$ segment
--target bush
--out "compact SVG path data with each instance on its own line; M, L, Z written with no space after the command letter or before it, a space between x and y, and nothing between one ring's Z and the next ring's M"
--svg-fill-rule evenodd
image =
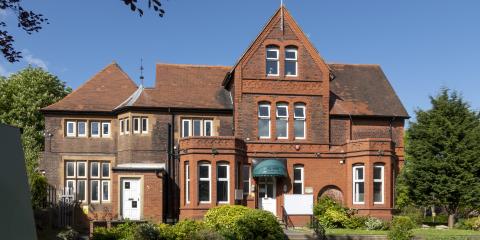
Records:
M348 220L349 216L348 209L343 207L339 204L329 197L321 197L315 205L313 211L314 211L314 215L322 226L326 228L339 228L344 227L344 223Z
M241 217L236 223L239 230L236 234L235 238L238 239L269 239L273 240L278 239L285 239L285 235L276 218L273 214L267 211L256 209L252 209Z
M237 221L246 214L250 211L252 211L252 209L243 206L233 205L227 205L223 206L217 207L208 210L204 218L206 226L214 230L219 232L219 233L227 238L232 238L238 231Z
M38 173L34 173L31 175L30 182L31 201L33 209L39 209L45 207L43 206L47 199L47 191L48 183L45 177L41 175Z
M144 223L137 226L134 233L133 239L138 240L157 240L161 239L160 237L160 233L159 229L156 225L149 223Z
M312 227L316 235L318 240L323 240L327 239L326 234L325 228L318 220L314 219L312 223Z
M70 227L65 230L58 233L56 237L57 237L58 240L75 240L79 239L79 233Z
M182 220L173 226L172 229L173 235L175 235L175 239L178 240L186 240L191 239L193 235L197 232L206 228L205 224L203 222L191 220Z
M387 230L388 228L388 223L380 219L372 217L369 217L365 222L365 228L368 230Z
M112 228L108 229L104 227L96 227L93 232L92 235L92 240L114 240L119 239L119 237L116 231Z
M225 240L225 238L223 236L216 232L212 230L208 229L203 229L195 233L191 236L191 240Z
M416 228L416 224L410 217L406 216L396 216L392 221L391 225L391 229L388 234L388 239L393 240L409 240L413 238L413 234L412 229Z
M343 227L351 229L360 229L365 227L365 224L368 219L368 217L364 216L350 216L350 217L346 219L343 223Z
M456 225L457 228L468 230L473 230L480 231L480 217L475 217L467 219L462 219L457 222Z
M104 227L99 227L95 228L92 234L92 240L115 240L119 239L126 240L133 240L135 236L137 226L133 223L129 222L127 222L114 227L108 229Z
M400 213L401 216L407 216L414 222L418 225L422 224L423 220L424 220L423 211L420 209L414 206L410 205L403 208Z

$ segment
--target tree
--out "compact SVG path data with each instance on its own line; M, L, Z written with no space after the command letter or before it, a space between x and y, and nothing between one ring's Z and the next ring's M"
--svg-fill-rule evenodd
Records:
M16 17L18 21L17 26L25 31L28 35L37 32L43 28L43 24L48 24L48 19L41 14L36 13L23 7L21 0L0 0L0 10L12 12ZM7 31L7 25L5 21L0 21L0 50L5 58L7 60L12 63L17 62L22 58L21 52L16 50L13 45L14 41L14 37ZM160 1L158 0L146 0L148 3L148 8L153 9L162 18L165 12ZM143 9L138 7L137 0L120 0L134 12L138 12L140 16L143 16Z
M478 113L472 110L457 92L443 89L436 97L430 97L432 108L426 111L422 110L416 111L416 122L412 122L406 134L407 138L406 146L405 183L408 187L409 198L416 204L420 206L442 206L449 215L448 226L453 227L457 215L463 209L479 209L480 203L480 118Z
M64 97L71 92L70 88L65 86L65 83L61 81L55 76L47 72L40 68L27 67L27 68L16 73L7 78L0 78L0 122L18 127L23 129L22 138L22 143L25 155L27 173L30 180L38 164L38 157L44 146L44 118L40 111L40 109L56 102Z

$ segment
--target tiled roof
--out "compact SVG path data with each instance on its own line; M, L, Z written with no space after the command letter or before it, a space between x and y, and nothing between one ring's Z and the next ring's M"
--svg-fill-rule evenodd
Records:
M115 62L107 66L78 88L67 96L58 102L42 109L44 111L54 111L58 110L63 111L74 111L97 112L106 112L111 111L120 104L136 90L137 86L130 78Z
M331 93L330 100L330 113L339 115L376 116L387 116L408 117L408 114L386 77L379 65L334 64L329 64L335 76L334 80L330 82L330 89Z
M161 107L184 108L215 109L232 109L232 103L228 92L221 85L224 78L230 67L226 66L213 66L193 65L171 64L157 64L156 69L156 83L154 88L145 88L136 101L129 106L140 107Z

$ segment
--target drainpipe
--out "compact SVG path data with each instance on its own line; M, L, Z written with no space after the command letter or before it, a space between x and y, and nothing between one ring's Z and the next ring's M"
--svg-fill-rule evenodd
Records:
M352 134L353 124L353 120L351 114L349 114L350 122L350 130L349 128L350 132L350 137L349 135L351 141L352 139Z

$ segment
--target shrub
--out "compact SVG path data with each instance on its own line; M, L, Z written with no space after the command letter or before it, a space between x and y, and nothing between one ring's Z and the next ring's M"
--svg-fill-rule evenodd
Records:
M56 237L57 237L58 240L75 240L79 239L79 233L70 227L65 230L58 233Z
M318 240L323 240L327 239L326 234L325 228L319 221L314 219L312 223L312 227L316 235Z
M104 227L96 227L93 232L92 235L92 240L114 240L119 239L119 236L115 230L116 229L110 228L112 229L108 229Z
M223 236L216 232L212 230L208 229L203 229L199 231L194 233L191 237L191 240L225 240L225 238Z
M469 230L474 230L479 231L480 229L480 217L474 217L472 218L459 220L457 224L456 225L457 228Z
M329 197L323 197L318 200L317 204L315 204L314 209L314 215L322 226L326 228L335 228L344 227L344 223L348 220L349 216L348 209L343 207L339 204Z
M137 226L134 233L134 239L137 240L159 240L160 238L160 232L157 226L153 224L149 223L144 223Z
M388 228L388 223L380 219L372 217L369 217L365 222L365 228L368 230L387 230Z
M348 217L343 223L343 227L351 229L360 229L365 227L365 224L368 219L368 217L364 216L353 216L355 215Z
M30 182L31 201L33 209L39 209L45 207L43 206L47 199L47 191L48 183L45 177L41 175L38 173L34 173L31 175Z
M409 217L407 216L396 216L392 221L391 225L391 229L388 234L388 239L393 240L409 240L413 238L413 234L412 229L414 229L416 226L415 222Z
M178 240L186 240L191 239L193 235L197 232L206 228L205 224L203 222L191 220L182 220L173 226L172 229L173 235L175 235L175 239Z
M227 205L223 206L217 207L208 210L204 218L206 226L214 230L219 232L219 233L227 238L233 238L238 231L237 221L246 214L250 211L252 211L252 209L243 206L233 205Z
M108 229L104 227L99 227L95 228L92 234L92 240L115 240L119 239L126 240L131 240L135 239L136 227L137 227L134 223L128 222L116 226L109 229Z
M285 239L285 235L276 218L273 214L267 211L256 209L252 209L240 218L236 223L239 231L235 235L235 239L242 239L246 240L251 239L269 239L273 240L278 239Z
M407 216L414 222L418 225L422 224L424 216L423 215L423 211L420 209L414 206L412 206L410 205L403 208L400 213L401 216Z

